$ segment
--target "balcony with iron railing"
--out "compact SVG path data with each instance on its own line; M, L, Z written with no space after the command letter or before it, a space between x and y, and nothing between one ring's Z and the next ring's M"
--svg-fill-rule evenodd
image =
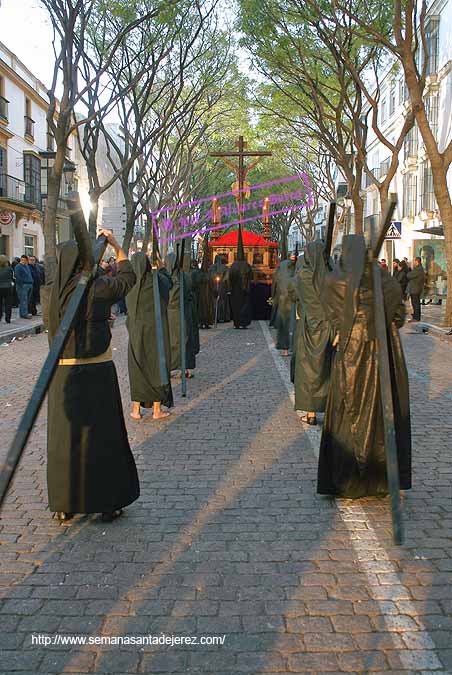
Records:
M4 120L2 121L8 122L8 107L9 101L4 97L0 95L0 120Z
M34 186L26 184L25 182L12 176L5 174L0 174L0 199L11 200L15 202L19 202L33 206L39 209L41 208L41 196L39 190Z
M24 116L25 128L25 136L27 136L31 138L34 138L34 124L35 124L34 120L30 117L26 115Z

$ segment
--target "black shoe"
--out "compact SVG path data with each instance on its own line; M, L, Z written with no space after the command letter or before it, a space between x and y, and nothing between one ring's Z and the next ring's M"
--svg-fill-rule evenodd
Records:
M119 517L123 514L123 509L119 509L111 512L103 512L101 516L102 522L106 522L107 523L111 522Z

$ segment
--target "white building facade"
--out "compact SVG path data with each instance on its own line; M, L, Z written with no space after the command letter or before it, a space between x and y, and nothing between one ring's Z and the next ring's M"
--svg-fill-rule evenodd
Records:
M41 158L38 152L48 149L46 113L48 105L45 86L28 70L6 46L0 43L0 251L11 259L24 253L42 258L44 254L44 243L42 231L41 192Z
M442 225L434 194L431 168L422 138L416 124L405 139L399 158L399 167L391 183L390 191L398 194L398 204L395 214L395 220L400 231L400 238L386 241L382 254L390 264L393 258L401 259L406 257L410 260L420 255L427 270L429 292L440 299L447 294L447 269ZM430 125L442 152L452 138L452 40L452 0L436 0L430 4L426 21L426 34L429 50L424 98ZM409 97L401 71L396 75L390 72L380 81L379 127L388 140L395 142L399 136L409 105ZM385 177L390 161L390 152L369 128L367 150L368 164L377 179L381 180ZM366 175L363 190L365 213L365 226L369 229L378 222L380 214L379 192ZM449 169L448 178L449 189L452 194L452 169Z

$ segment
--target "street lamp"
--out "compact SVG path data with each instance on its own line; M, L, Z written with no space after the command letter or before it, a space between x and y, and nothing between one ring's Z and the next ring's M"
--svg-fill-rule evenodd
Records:
M76 165L70 160L66 159L63 168L63 172L66 188L66 193L71 192L73 189L74 177L75 179Z

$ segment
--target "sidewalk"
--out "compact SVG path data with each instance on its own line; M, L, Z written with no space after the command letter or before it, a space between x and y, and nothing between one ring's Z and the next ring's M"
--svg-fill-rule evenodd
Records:
M20 318L18 308L13 308L11 322L10 324L6 323L4 315L0 323L0 344L9 343L13 338L17 338L42 332L43 328L42 316L41 316L40 307L38 308L39 314L31 319L26 319Z
M452 341L452 335L448 335L448 333L452 328L451 326L447 327L444 326L444 318L446 305L445 302L441 305L435 305L431 304L425 305L421 305L421 321L419 325L419 330L424 331L426 327L433 336L449 342ZM411 304L408 302L407 313L411 313Z

